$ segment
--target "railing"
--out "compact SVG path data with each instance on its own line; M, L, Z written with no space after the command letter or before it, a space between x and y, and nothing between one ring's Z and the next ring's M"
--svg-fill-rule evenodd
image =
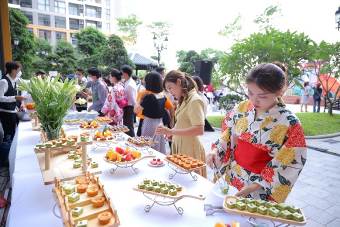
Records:
M340 99L338 99L333 103L332 108L334 110L340 110ZM325 99L325 106L324 113L327 108L329 109L330 104L331 106L331 101L330 103L325 97L324 101Z

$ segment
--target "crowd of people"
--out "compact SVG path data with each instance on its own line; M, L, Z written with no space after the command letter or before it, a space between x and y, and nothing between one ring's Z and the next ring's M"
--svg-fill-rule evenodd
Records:
M199 137L211 128L206 119L208 101L203 93L204 89L202 81L199 77L193 77L178 70L172 70L166 73L164 68L160 67L147 73L144 78L136 82L133 77L133 68L125 64L119 69L112 69L108 79L104 80L100 71L96 68L87 69L87 78L83 69L77 69L75 74L79 84L84 89L77 94L77 98L92 99L92 104L85 108L89 111L97 111L99 115L109 117L114 125L126 125L129 129L128 136L135 137L135 127L137 136L146 136L151 137L156 141L153 148L166 155L166 146L170 146L170 154L184 154L207 163L211 167L219 171L225 181L239 190L237 195L259 199L283 202L287 197L298 177L306 161L306 145L302 127L297 117L287 109L281 98L287 86L286 69L281 63L267 63L256 66L246 76L246 81L249 99L242 102L232 111L228 113L223 123L222 137L212 142L212 151L205 151ZM23 100L16 90L16 84L21 75L20 65L14 62L6 63L6 73L0 83L0 114L4 135L13 138L17 121L15 115L16 109L23 107L17 102ZM207 172L204 168L198 173L205 177ZM135 116L139 119L136 127Z

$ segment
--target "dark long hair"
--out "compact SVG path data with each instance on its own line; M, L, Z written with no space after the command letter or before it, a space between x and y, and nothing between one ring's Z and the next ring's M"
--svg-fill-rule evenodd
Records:
M182 97L178 100L180 105L181 105L182 102L188 98L188 93L193 89L197 89L195 81L188 75L183 72L179 70L171 70L165 77L163 82L163 86L165 89L165 83L168 82L174 83L176 84L178 80L180 81L180 85L182 89L182 93L183 93Z

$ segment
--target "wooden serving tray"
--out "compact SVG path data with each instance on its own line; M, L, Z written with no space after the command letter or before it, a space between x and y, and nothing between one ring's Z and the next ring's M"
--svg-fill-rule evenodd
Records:
M175 163L170 160L166 158L163 160L169 163L179 169L185 172L190 172L198 170L204 167L206 167L206 164L204 164L201 166L194 168L187 169L181 166L176 163Z
M178 200L184 198L191 198L200 200L204 200L205 198L205 196L201 195L195 195L185 194L183 193L183 189L175 196L170 195L168 194L164 194L152 191L149 191L144 189L140 189L135 187L133 190L144 193L152 195L159 196L167 198L172 198L170 199Z
M232 196L226 196L223 203L223 208L226 212L241 215L245 215L251 217L264 219L287 224L292 225L300 225L298 226L306 225L306 218L301 208L300 211L304 218L304 221L300 222L298 221L290 220L279 217L273 217L269 215L265 215L257 213L252 213L246 210L241 210L228 208L226 204L228 200L232 199L236 199L238 197Z
M56 196L61 211L63 222L65 227L74 227L78 221L87 220L88 222L87 227L96 227L100 226L107 227L116 227L120 225L120 222L116 210L112 208L111 203L109 198L106 194L104 190L104 186L100 183L97 177L90 173L86 173L86 176L89 176L91 180L91 184L96 184L99 188L98 195L93 197L89 197L86 192L84 193L80 193L80 199L73 203L69 203L60 183L60 180L55 179L55 187L53 190ZM109 223L105 225L101 225L98 221L97 217L100 213L108 211L113 215ZM94 208L91 203L91 198L102 197L106 198L103 206L99 208ZM72 209L76 207L83 207L83 213L78 217L72 217ZM67 182L77 186L75 180L71 180L73 181Z

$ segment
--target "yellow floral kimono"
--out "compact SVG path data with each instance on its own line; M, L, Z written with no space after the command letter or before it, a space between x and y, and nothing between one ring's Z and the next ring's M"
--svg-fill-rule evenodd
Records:
M298 119L291 111L287 110L284 104L279 103L268 111L260 115L255 120L255 110L250 101L243 101L224 119L223 132L221 137L213 146L217 151L222 162L221 173L225 175L225 180L239 190L248 185L255 183L259 184L263 187L249 195L256 199L270 200L278 202L284 202L290 192L300 173L306 161L306 145L302 128ZM236 151L237 144L241 144L246 141L257 149L261 149L269 159L265 162L263 166L249 166L243 164L249 161L251 154L249 150L243 151L244 155L240 157ZM253 170L254 169L260 170L256 173Z

